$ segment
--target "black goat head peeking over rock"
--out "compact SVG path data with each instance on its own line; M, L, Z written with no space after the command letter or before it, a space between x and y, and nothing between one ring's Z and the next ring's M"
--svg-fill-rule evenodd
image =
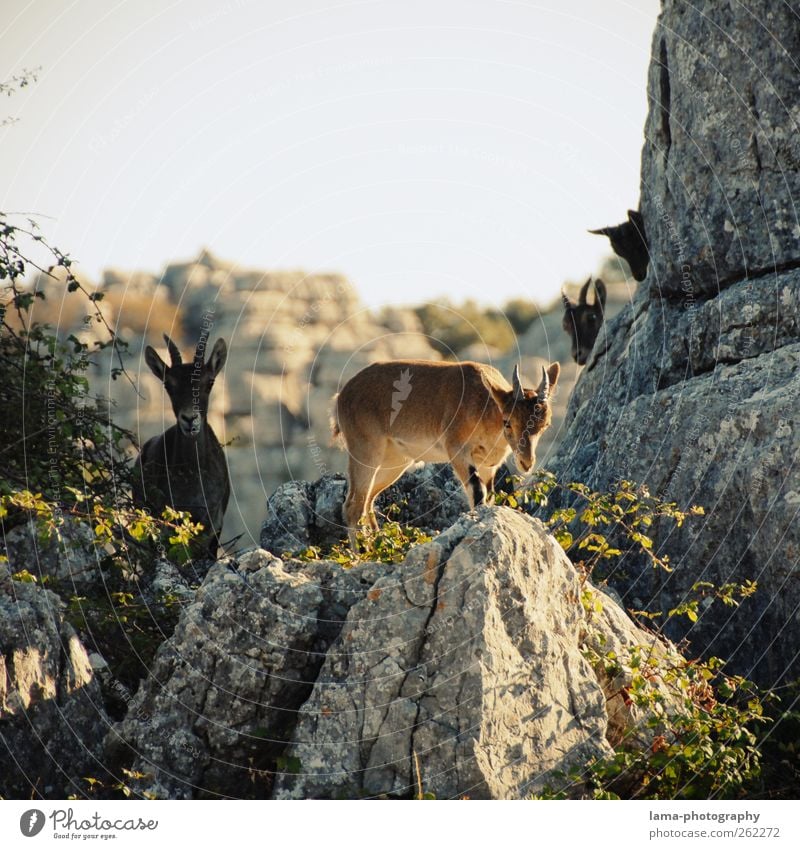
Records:
M628 210L628 221L615 226L611 226L587 231L592 234L608 236L612 248L617 255L628 262L634 279L640 282L645 279L649 260L649 248L642 214L638 211Z
M207 419L209 397L215 381L227 358L227 347L223 338L217 340L206 363L205 358L206 338L201 338L191 363L184 363L177 345L165 333L164 338L170 357L170 365L166 364L152 346L146 346L144 358L151 371L161 380L170 399L177 423L161 434L151 438L143 445L138 461L139 475L134 487L134 500L158 517L166 506L189 512L194 520L204 526L203 540L211 557L216 555L230 492L229 474L223 450Z
M607 291L604 282L600 279L594 280L594 296L592 304L588 302L588 296L592 281L591 275L580 290L578 303L574 303L567 295L562 293L562 298L565 311L562 323L563 329L571 338L571 356L578 365L585 365L603 323Z

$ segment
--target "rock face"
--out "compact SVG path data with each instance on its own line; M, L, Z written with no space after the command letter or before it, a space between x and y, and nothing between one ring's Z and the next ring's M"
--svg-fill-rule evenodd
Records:
M300 706L308 694L328 648L351 604L366 593L376 574L369 565L345 572L337 563L287 564L258 549L237 561L230 559L215 563L193 601L186 607L172 637L159 648L149 676L130 705L127 716L106 738L106 751L112 765L129 765L146 776L132 785L139 792L166 798L238 797L268 793L269 781L261 771L273 765Z
M771 287L776 268L797 265L798 218L792 201L800 190L800 141L796 126L800 101L796 62L800 47L796 5L757 0L743 4L722 4L709 0L689 4L683 0L662 0L662 11L654 36L648 86L650 103L643 150L641 207L652 256L647 282L651 297L659 293L665 298L685 301L688 295L712 298L728 285L746 277L773 276L759 285Z
M794 60L800 47L794 10L764 1L740 6L712 3L665 2L654 37L649 85L650 107L643 153L641 206L650 243L651 265L633 303L605 328L570 400L566 433L551 467L562 477L606 490L620 477L646 482L652 490L682 505L704 505L707 515L680 538L656 527L657 548L672 558L675 571L667 582L646 568L629 583L632 607L645 601L666 610L694 583L758 580L760 590L752 600L718 618L712 610L686 632L694 648L730 658L730 668L769 684L800 673L794 643L779 636L796 631L800 590L800 524L797 520L800 492L793 470L800 452L798 401L800 397L800 278L794 198L800 179L796 116L800 103Z
M0 797L21 799L39 795L45 798L63 798L69 795L81 795L88 789L83 777L106 778L106 773L99 758L102 738L110 723L103 708L101 694L86 652L72 628L63 618L61 601L56 595L33 584L12 580L7 566L0 564L0 741L3 753L3 768L0 772Z
M581 655L579 643L583 619L577 577L558 546L538 522L511 511L483 508L476 519L466 517L430 544L416 548L398 571L377 581L366 598L352 608L340 637L330 650L312 695L302 708L288 753L298 761L298 774L282 776L277 787L278 798L348 797L417 794L419 787L439 798L521 798L541 788L553 772L607 754L605 698L593 672Z
M106 737L106 754L113 768L128 766L144 775L133 788L164 798L203 798L211 796L310 797L417 796L421 788L439 797L519 798L558 780L555 772L611 753L610 744L633 732L640 745L650 745L653 733L643 723L649 718L617 704L626 662L634 645L655 646L654 638L636 628L612 600L602 595L603 615L590 621L580 601L582 587L575 569L538 521L507 508L485 508L463 517L430 543L414 548L399 565L361 563L348 570L332 562L281 561L262 549L214 564L194 600L184 610L173 637L159 649L150 675L131 704L127 717ZM601 663L594 670L582 650L603 645L616 651L622 678L610 681Z

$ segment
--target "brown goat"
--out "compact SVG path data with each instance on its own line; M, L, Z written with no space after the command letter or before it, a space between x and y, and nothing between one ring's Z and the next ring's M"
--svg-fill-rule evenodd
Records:
M594 280L594 287L595 295L593 304L589 304L587 298L592 281L591 276L583 286L580 291L578 303L574 303L562 292L562 298L565 311L562 322L563 329L571 338L571 354L574 361L581 366L585 364L592 349L604 320L604 314L607 292L604 282L600 279Z
M193 521L203 524L208 556L216 556L230 492L229 474L223 449L207 420L209 397L216 377L223 367L227 357L227 347L223 338L216 341L208 361L204 361L205 339L198 345L193 362L184 364L176 344L165 333L164 337L171 359L171 365L167 365L151 346L145 348L145 361L152 371L163 383L172 404L177 423L161 434L148 440L142 448L138 460L139 478L134 487L134 500L159 516L166 506L190 513Z
M560 368L557 362L544 369L538 389L523 389L517 366L510 385L494 367L473 362L445 363L414 360L399 360L372 364L353 377L335 398L333 438L341 437L348 454L348 491L343 512L352 547L356 544L355 530L366 513L371 529L378 530L373 510L375 497L397 480L409 466L418 461L450 462L473 507L484 503L498 468L512 450L519 468L526 473L534 467L537 442L551 420L550 392L557 384Z

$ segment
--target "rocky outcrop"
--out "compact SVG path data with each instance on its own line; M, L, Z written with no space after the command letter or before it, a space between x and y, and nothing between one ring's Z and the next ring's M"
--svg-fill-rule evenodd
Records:
M378 580L367 597L351 610L339 640L330 651L310 699L304 705L288 751L298 772L282 776L276 789L278 798L401 796L416 795L420 789L441 798L520 798L535 792L553 773L610 753L606 732L605 698L592 671L580 653L579 636L582 620L577 577L552 539L537 522L511 512L482 509L477 520L466 517L433 543L415 549L397 573Z
M87 776L103 780L107 775L100 759L101 742L109 723L87 653L71 626L63 618L63 604L56 595L32 583L13 580L7 566L0 564L0 746L3 752L3 768L0 772L0 795L4 798L62 798L72 795L82 796L88 788L84 780Z
M333 563L285 563L258 549L237 560L222 560L213 566L193 600L185 608L173 636L158 649L148 678L130 704L126 718L109 733L106 742L107 757L114 768L127 765L145 776L132 784L134 791L162 798L238 797L268 794L274 767L298 708L308 696L325 653L353 602L365 594L376 577L375 568L367 565L348 571Z
M746 4L722 4L709 0L689 4L684 0L662 0L662 11L654 35L648 84L649 106L642 159L641 205L652 258L647 280L649 295L685 303L686 297L712 298L731 283L765 274L774 278L761 281L762 287L772 288L776 270L800 264L797 252L798 223L793 201L800 191L800 139L797 132L797 116L800 103L796 63L800 48L796 7L767 0L752 0Z
M682 536L655 527L658 551L671 557L675 572L667 579L645 566L620 587L634 605L671 609L697 580L722 583L758 580L759 593L737 609L706 609L695 624L673 636L688 636L694 648L729 658L731 669L771 684L800 672L793 641L784 638L795 629L800 601L798 486L793 470L799 454L800 277L794 200L800 179L796 115L800 101L795 62L800 46L794 10L762 0L743 6L665 1L654 37L649 84L650 107L643 153L641 206L650 244L651 264L634 302L605 328L569 403L567 431L551 467L562 477L606 490L619 478L634 479L679 505L702 504L707 514Z
M298 554L313 546L329 546L342 541L348 534L342 518L342 509L347 489L347 479L341 475L326 475L316 481L293 481L279 487L267 501L267 517L261 529L261 547L278 554ZM390 508L395 508L397 521L432 531L441 531L452 525L469 506L463 487L449 464L428 464L408 472L378 497L376 507L379 514L385 514Z
M430 543L413 548L401 565L361 563L349 569L327 561L279 560L262 549L214 565L192 603L186 607L172 638L159 649L149 677L131 705L127 716L107 737L106 750L111 763L144 774L133 789L161 797L198 798L212 796L334 797L409 796L519 798L560 780L558 772L606 755L622 737L644 746L653 742L647 716L619 704L629 654L642 645L647 653L673 651L635 627L611 599L594 590L602 601L602 616L588 616L581 602L582 582L559 546L538 521L506 508L487 508L463 516ZM611 648L617 653L613 679L603 663L590 664L583 653L598 657Z

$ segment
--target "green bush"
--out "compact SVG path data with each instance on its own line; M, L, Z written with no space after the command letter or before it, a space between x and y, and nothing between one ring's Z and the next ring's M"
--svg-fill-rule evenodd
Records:
M582 769L559 775L559 789L547 788L538 798L564 798L573 791L596 798L692 799L742 796L749 792L761 773L763 755L758 741L770 719L767 708L777 703L773 693L762 691L744 678L724 673L724 661L717 658L681 660L675 655L654 653L652 643L631 647L625 662L612 651L602 652L603 636L595 624L602 611L602 601L587 580L603 581L609 561L631 554L646 558L655 569L672 571L667 557L658 557L648 531L656 519L674 522L677 527L705 511L694 505L685 511L652 495L646 487L621 479L611 492L597 492L582 483L561 484L551 473L539 472L530 487L496 496L497 503L528 511L534 506L573 562L585 583L581 600L586 613L588 630L583 655L594 668L602 668L612 680L624 670L629 680L620 693L626 704L647 710L653 742L649 750L624 740L609 759L598 759ZM735 606L757 590L755 581L715 586L709 582L696 582L692 594L674 609L666 611L629 611L642 629L660 637L665 621L681 615L696 622L698 608L703 599ZM550 508L550 499L556 489L568 496L571 506ZM657 678L674 697L669 701L659 689L651 684Z

